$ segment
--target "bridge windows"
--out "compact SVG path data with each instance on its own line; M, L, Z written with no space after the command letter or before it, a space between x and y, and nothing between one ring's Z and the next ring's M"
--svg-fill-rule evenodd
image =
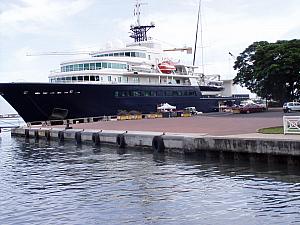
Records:
M78 64L63 66L61 66L61 72L70 72L75 71L92 70L99 70L103 68L124 69L123 70L127 68L127 64L121 63L100 62L95 62L97 63L90 63Z
M146 54L145 52L129 51L125 52L121 51L123 52L117 52L106 54L101 54L92 56L95 57L108 57L106 56L113 57L133 57L146 58Z
M89 64L87 63L88 64L84 64L84 70L89 70L90 68Z

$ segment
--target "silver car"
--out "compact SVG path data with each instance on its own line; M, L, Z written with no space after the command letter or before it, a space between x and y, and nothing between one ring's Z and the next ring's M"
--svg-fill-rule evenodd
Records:
M286 112L296 111L300 111L300 103L298 102L286 102L288 103L284 103L283 108L283 110L286 114Z

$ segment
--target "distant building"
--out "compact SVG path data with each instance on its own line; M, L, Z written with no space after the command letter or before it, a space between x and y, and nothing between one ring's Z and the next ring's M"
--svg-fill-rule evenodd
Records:
M222 95L225 96L234 96L245 95L249 95L250 98L256 98L257 96L256 94L252 93L246 88L239 85L237 85L233 84L233 80L231 79L226 79L228 80L223 80L224 90L222 91Z

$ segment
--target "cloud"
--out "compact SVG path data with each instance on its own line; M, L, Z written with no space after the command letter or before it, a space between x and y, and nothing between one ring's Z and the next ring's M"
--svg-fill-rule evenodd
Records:
M65 18L72 16L80 12L90 6L93 2L93 0L72 0L68 1L62 0L22 0L17 3L11 3L6 5L4 10L2 9L0 16L0 28L2 35L9 35L15 32L31 33L40 32L40 27L55 26L55 24L62 23Z

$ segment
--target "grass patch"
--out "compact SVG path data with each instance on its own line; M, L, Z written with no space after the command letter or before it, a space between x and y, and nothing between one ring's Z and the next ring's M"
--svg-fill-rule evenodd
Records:
M258 130L259 133L266 134L283 134L284 132L283 126L281 126L277 127L263 128L262 128Z

